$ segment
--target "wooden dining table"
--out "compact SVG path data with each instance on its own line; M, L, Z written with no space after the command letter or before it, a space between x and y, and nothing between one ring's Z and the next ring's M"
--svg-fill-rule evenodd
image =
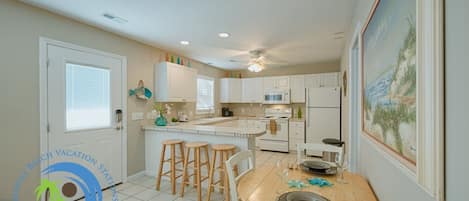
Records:
M347 172L344 173L344 178L347 183L340 183L336 181L336 176L327 176L308 173L298 168L296 169L288 169L286 164L281 167L271 164L257 167L239 180L238 189L239 197L244 201L276 201L281 194L292 191L306 191L313 192L326 198L332 201L377 201L372 189L363 176ZM321 178L325 179L333 184L332 186L326 186L320 187L316 185L310 185L307 180L311 178ZM289 187L287 180L301 180L306 186L300 189ZM287 175L285 170L288 170L288 176L281 176L283 175Z

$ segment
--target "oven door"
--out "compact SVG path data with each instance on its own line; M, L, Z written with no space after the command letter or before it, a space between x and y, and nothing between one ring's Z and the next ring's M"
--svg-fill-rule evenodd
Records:
M264 120L263 123L266 127L266 132L264 135L260 136L260 139L265 140L287 141L288 141L288 123L280 123L276 122L276 129L277 129L275 133L271 131L270 120Z

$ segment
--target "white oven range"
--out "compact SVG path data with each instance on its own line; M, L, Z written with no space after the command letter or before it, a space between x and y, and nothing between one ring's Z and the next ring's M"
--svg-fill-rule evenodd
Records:
M265 115L260 121L266 125L266 134L260 136L258 141L259 145L258 145L261 150L275 151L284 152L289 152L289 119L292 115L292 108L273 109L275 108L266 108L265 111ZM271 129L272 128L270 124L272 122L276 122L276 132L272 132Z

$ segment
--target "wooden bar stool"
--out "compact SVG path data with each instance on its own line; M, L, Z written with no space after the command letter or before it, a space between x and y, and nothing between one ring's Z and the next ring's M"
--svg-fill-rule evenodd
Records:
M185 196L184 195L184 190L185 186L190 184L189 179L193 175L193 185L197 190L198 201L202 201L202 188L201 184L204 180L208 179L208 175L202 178L201 171L201 167L205 165L207 169L207 173L211 172L210 171L210 162L208 150L208 142L190 142L185 144L186 149L186 153L184 161L183 180L181 187L181 197ZM193 174L188 175L188 169L191 162L193 165ZM201 163L201 152L202 148L205 152L205 161ZM193 150L193 160L189 161L190 155L191 150Z
M157 177L156 190L159 191L160 189L161 177L164 176L170 177L171 180L172 194L176 194L176 179L182 176L182 174L180 175L176 175L176 171L178 171L182 172L182 170L180 169L176 169L176 165L180 163L184 164L184 154L183 147L184 141L180 140L176 140L172 139L174 140L167 140L162 142L162 147L160 161L159 171ZM163 167L165 162L169 162L170 164L170 170L164 173L163 172ZM166 147L170 145L170 158L166 159L165 160L165 155ZM176 157L176 145L179 145L180 155L180 157ZM176 159L181 159L179 160Z
M235 154L236 150L236 146L231 144L217 144L212 146L212 156L211 167L209 177L209 183L207 197L207 201L210 201L211 192L212 192L214 188L218 183L219 190L225 194L225 201L230 201L229 189L228 176L226 170L225 163L231 156ZM214 174L216 170L218 170L220 179L214 183ZM215 166L217 155L219 155L219 164L216 168ZM235 174L237 174L237 167L235 167Z

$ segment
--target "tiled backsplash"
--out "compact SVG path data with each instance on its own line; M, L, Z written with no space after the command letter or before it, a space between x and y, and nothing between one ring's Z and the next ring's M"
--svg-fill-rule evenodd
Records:
M292 108L293 110L293 117L297 119L298 108L301 107L302 113L304 119L305 113L305 104L301 104L279 105L268 105L256 103L257 104L243 103L232 103L230 104L222 104L222 107L228 107L234 114L234 116L264 116L264 110L267 108Z

